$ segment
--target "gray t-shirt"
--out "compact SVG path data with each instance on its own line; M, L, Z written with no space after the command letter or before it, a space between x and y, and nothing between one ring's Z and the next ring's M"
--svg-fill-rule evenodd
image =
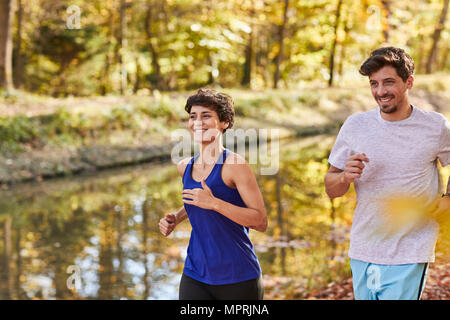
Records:
M434 262L434 250L438 232L437 222L430 221L419 228L406 228L393 233L381 232L386 221L383 214L383 202L379 200L400 193L405 193L413 197L420 196L430 200L439 194L439 177L437 165L437 158L444 167L450 163L450 126L448 120L441 114L431 111L426 111L414 108L408 119L392 122L384 120L381 116L379 108L366 112L355 114L347 118L338 135L329 158L329 164L343 171L349 157L358 153L365 153L370 161L366 163L361 178L355 180L354 184L357 196L357 202L352 225L349 254L350 258L373 263L393 265L398 264Z

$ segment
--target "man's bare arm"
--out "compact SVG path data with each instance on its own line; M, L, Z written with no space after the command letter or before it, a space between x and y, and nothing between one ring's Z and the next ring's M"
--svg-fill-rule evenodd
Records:
M334 198L342 196L349 190L350 184L343 181L343 177L344 171L334 167L331 165L325 177L325 186L326 192L330 198Z

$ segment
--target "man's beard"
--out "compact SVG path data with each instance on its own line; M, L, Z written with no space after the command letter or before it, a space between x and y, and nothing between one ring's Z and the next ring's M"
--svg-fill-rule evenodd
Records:
M382 112L388 114L396 112L398 110L398 106L396 105L394 105L394 106L390 108L387 105L385 109L383 106L380 106L381 113Z

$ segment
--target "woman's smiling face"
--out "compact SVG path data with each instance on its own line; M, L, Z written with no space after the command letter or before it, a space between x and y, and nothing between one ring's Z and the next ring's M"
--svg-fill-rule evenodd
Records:
M194 141L201 143L207 143L211 142L228 127L228 123L220 121L218 114L212 108L208 108L203 106L199 106L193 105L190 111L188 127L194 138Z

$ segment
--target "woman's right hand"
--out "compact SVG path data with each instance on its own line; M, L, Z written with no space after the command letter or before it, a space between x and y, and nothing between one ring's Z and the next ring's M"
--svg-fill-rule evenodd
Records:
M168 213L170 214L166 214L166 216L159 221L159 228L161 233L166 237L175 229L176 225L176 216L172 213Z

